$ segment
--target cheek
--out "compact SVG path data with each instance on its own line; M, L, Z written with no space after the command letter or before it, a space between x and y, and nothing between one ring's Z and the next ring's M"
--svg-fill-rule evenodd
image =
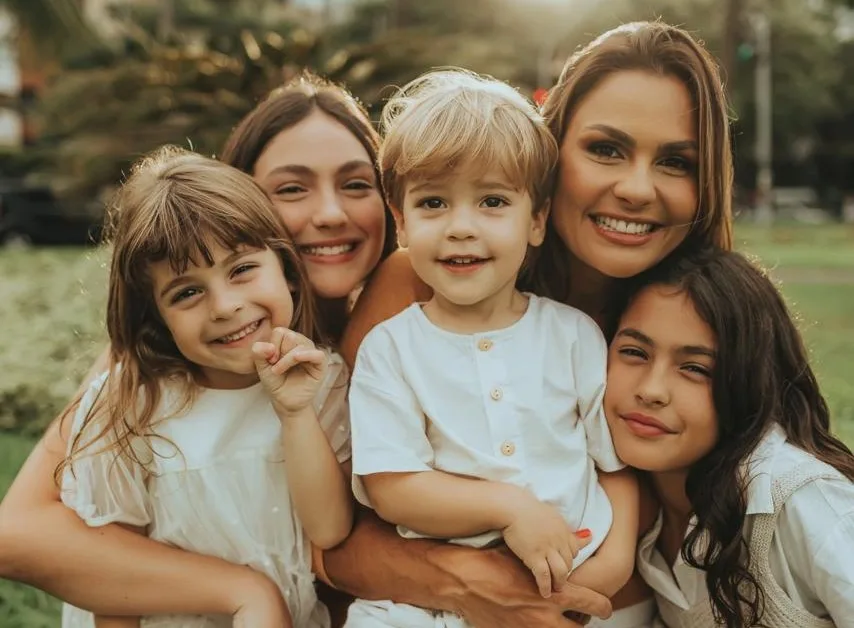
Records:
M357 201L351 201L352 207L348 212L350 219L356 226L370 237L379 239L380 243L383 241L386 228L386 216L385 207L381 199L377 193Z
M692 178L685 177L672 179L659 188L661 196L673 222L687 225L693 221L696 217L699 203L698 192L696 181Z
M312 208L307 201L292 202L276 201L274 199L273 203L275 208L281 217L286 227L293 238L297 240L308 224L310 220Z

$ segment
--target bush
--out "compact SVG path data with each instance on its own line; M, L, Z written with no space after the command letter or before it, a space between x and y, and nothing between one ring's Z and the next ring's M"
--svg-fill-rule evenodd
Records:
M0 250L0 347L0 373L0 429L26 434L38 434L59 413L75 393L82 379L105 344L104 315L106 284L105 251L98 249L66 249Z

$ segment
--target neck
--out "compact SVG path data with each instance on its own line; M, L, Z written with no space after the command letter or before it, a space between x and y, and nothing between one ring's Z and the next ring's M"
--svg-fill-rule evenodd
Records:
M569 282L565 292L567 296L566 304L576 308L585 313L601 324L608 304L608 297L618 280L607 276L585 263L568 251L568 276Z
M490 331L508 327L520 319L527 309L528 298L518 291L511 283L507 288L496 294L477 303L463 305L454 303L437 293L424 305L423 312L436 325L448 331L466 334Z
M332 342L337 345L342 336L348 320L348 297L332 299L318 299L318 309L323 331L327 334Z
M686 525L693 513L692 508L686 492L688 470L678 470L651 474L651 480L666 519L682 522Z

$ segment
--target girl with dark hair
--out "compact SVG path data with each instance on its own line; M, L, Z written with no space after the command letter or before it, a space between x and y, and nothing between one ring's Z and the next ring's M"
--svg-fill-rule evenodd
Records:
M639 544L638 569L654 590L661 617L668 627L791 628L854 626L854 456L844 444L831 435L829 413L799 333L783 298L765 274L739 254L713 249L666 263L634 279L611 343L605 407L618 455L626 463L643 471L661 507L657 522Z

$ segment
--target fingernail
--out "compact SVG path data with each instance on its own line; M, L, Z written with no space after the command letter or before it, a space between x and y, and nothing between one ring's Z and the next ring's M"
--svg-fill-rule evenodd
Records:
M575 533L578 538L588 538L592 536L592 531L589 529L584 528L586 529L583 529L579 530Z

